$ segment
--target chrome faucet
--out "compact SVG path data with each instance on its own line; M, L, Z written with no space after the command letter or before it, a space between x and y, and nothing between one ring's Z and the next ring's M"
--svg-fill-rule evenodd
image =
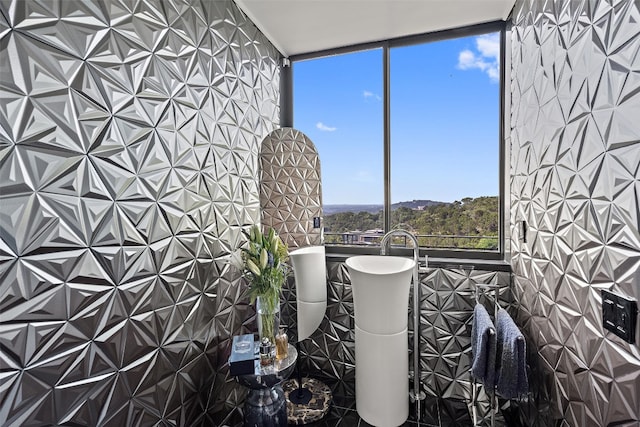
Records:
M421 413L420 406L420 402L426 398L426 394L421 390L420 367L420 350L419 346L420 340L420 300L419 261L419 245L416 235L404 229L399 228L390 231L383 236L380 243L381 247L380 255L386 255L390 250L391 239L396 236L401 236L408 237L413 243L414 248L413 251L414 264L413 279L413 323L414 327L413 340L413 362L414 366L413 385L413 389L410 393L410 399L416 403L416 417L419 422Z
M412 233L404 229L394 229L385 234L381 240L381 255L386 255L391 243L391 239L396 236L400 236L409 237L413 243L414 247L413 256L417 267L419 259L419 244L416 236Z

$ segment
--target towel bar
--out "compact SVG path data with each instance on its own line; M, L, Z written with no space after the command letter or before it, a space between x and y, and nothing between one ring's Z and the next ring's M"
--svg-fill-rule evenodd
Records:
M498 313L500 306L498 302L498 291L506 286L494 284L475 284L475 300L476 304L480 303L480 293L488 297L490 292L493 300L494 312L494 320L497 319ZM476 405L477 403L477 394L476 387L478 384L470 368L470 373L472 380L472 385L471 390L472 394L471 398L472 412L474 426L478 426L478 418ZM491 427L495 427L495 414L497 407L496 388L494 387L489 390L487 390L490 400ZM488 333L492 336L497 333L495 328L491 328ZM519 342L525 341L524 336L519 336L515 339Z
M480 302L480 292L486 296L488 292L491 292L493 297L494 313L494 319L496 318L499 307L498 300L498 290L505 286L494 284L475 284L475 289L474 291L476 304ZM473 423L476 427L478 424L478 417L476 405L477 403L477 394L476 389L477 383L475 378L470 369L470 373L472 380L471 390L472 394L471 399ZM495 410L496 408L495 387L487 392L489 392L490 401L491 427L495 427ZM496 334L495 328L493 328L488 331L491 336Z

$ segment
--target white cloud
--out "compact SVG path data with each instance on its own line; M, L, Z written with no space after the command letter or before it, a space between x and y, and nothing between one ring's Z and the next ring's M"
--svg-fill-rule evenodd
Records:
M499 59L500 51L500 43L499 34L494 34L490 35L486 35L480 36L476 38L476 44L477 48L483 56L488 58L492 58L496 61L500 60Z
M498 82L499 80L499 70L497 66L495 67L491 67L488 69L486 71L488 75L493 82Z
M366 183L374 182L373 175L370 170L358 170L352 178L357 182Z
M372 98L377 100L381 100L382 98L378 95L377 95L370 91L366 90L364 90L363 93L363 97L366 99L370 99Z
M458 64L458 68L463 70L474 69L478 69L486 73L493 82L499 81L499 66L500 42L498 34L475 37L477 53L468 49L464 50L459 53Z
M459 53L458 64L459 68L464 70L476 67L476 59L475 55L472 51L468 50L464 50Z
M316 124L316 128L322 131L325 131L332 132L336 130L337 130L337 128L328 126L321 122L319 122Z

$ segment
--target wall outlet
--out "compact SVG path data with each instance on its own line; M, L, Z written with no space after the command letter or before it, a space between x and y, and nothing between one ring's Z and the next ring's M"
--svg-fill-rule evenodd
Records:
M605 290L601 290L602 300L603 325L605 329L609 330L629 343L635 343L635 338L636 324L638 309L636 301L624 297Z

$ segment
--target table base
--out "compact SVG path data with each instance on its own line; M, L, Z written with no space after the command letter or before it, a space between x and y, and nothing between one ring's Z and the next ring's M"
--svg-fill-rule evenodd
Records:
M258 389L250 389L245 401L244 412L244 427L287 427L287 414L285 396L281 385L276 385L272 388Z

